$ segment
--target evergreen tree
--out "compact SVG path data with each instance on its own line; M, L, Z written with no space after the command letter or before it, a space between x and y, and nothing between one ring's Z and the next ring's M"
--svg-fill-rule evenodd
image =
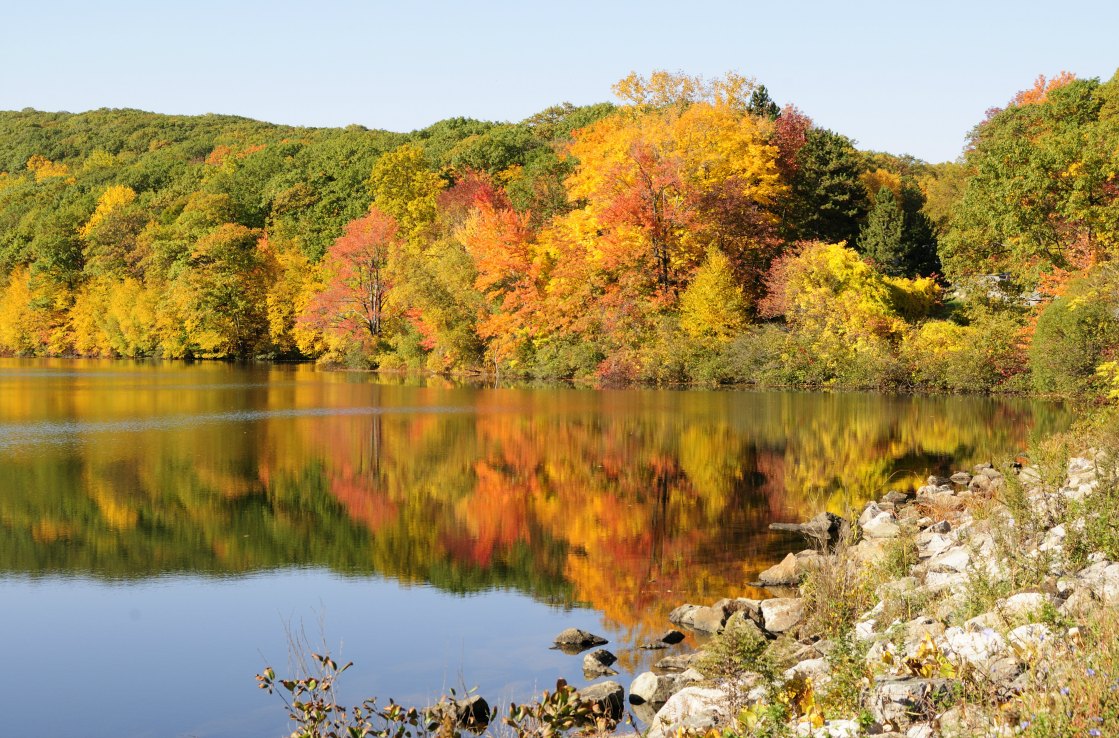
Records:
M934 224L925 211L926 198L918 186L911 181L903 181L901 196L901 206L904 218L904 232L903 241L906 245L906 263L905 276L927 276L941 271L941 265L938 255L938 241Z
M901 276L906 270L906 251L904 242L905 220L903 211L891 189L884 186L878 190L875 205L859 235L858 246L863 255L874 261L882 272L891 276Z
M891 276L926 276L938 271L940 267L936 252L937 242L931 221L922 211L924 199L919 189L910 183L903 183L900 199L889 187L882 186L875 197L876 201L859 236L858 246L863 255L874 261L882 272Z
M866 191L860 180L861 164L859 156L850 139L826 129L813 128L809 130L796 156L796 172L791 182L790 205L785 215L785 236L791 240L812 240L854 243L867 208Z
M752 93L747 106L748 112L755 116L775 120L781 113L780 107L772 100L765 85L759 85Z

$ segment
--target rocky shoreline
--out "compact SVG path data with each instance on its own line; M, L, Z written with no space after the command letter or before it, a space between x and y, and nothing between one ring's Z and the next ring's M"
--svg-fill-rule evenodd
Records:
M1062 483L1045 484L1035 466L1015 467L1009 479L988 464L944 478L932 477L913 493L892 491L865 506L853 522L825 513L806 523L774 525L775 529L803 534L813 545L761 573L759 584L789 595L766 599L728 598L709 605L682 604L669 615L671 624L710 639L696 652L666 657L635 678L627 691L618 682L604 681L579 690L580 698L613 717L622 717L624 697L653 738L734 726L744 715L772 733L834 738L867 735L918 737L1019 735L1030 720L1016 713L1015 700L1045 681L1053 658L1074 654L1083 645L1080 621L1107 606L1119 606L1119 565L1097 551L1075 564L1065 550L1070 527L1083 529L1084 517L1068 519L1099 486L1103 455L1069 459ZM584 657L587 678L610 675L613 655L602 648ZM840 584L874 585L868 598L844 597ZM828 624L829 609L865 605L849 619ZM721 650L725 664L712 666L712 652ZM679 640L680 631L669 631L664 637Z

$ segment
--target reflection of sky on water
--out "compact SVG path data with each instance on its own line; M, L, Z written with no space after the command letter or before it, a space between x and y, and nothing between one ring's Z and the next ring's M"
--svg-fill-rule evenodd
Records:
M162 577L135 583L104 583L83 579L0 578L0 693L17 698L23 707L4 720L12 735L102 738L193 736L204 738L282 735L285 727L280 700L257 689L253 677L268 663L284 676L289 656L285 630L302 627L313 644L328 642L338 660L356 662L340 683L342 703L374 695L411 705L433 702L443 688L478 687L489 700L520 701L544 689L552 689L557 676L582 685L581 658L548 649L552 635L572 626L601 631L598 615L591 610L551 608L517 593L491 592L481 596L454 596L423 586L406 587L383 579L344 577L318 570L292 570L239 578Z
M850 505L908 479L1020 450L1032 423L1059 429L1067 417L1055 406L1021 401L768 392L469 387L442 380L317 371L312 367L0 359L0 693L20 700L2 728L20 736L279 736L286 728L280 701L257 690L253 677L268 661L283 675L287 657L286 624L303 625L316 641L322 612L327 642L356 666L343 679L343 696L427 704L448 688L479 687L490 702L527 699L564 677L581 686L581 659L547 649L553 634L574 624L611 638L623 684L666 653L633 649L666 627L665 615L676 604L750 593L749 577L803 542L767 532L767 523Z
M136 433L171 430L222 423L247 423L271 419L327 417L424 414L431 415L475 412L473 407L418 406L414 407L321 407L267 410L247 410L213 413L203 413L103 421L52 421L29 423L0 424L0 451L33 444L68 444L97 441L90 435L116 433Z

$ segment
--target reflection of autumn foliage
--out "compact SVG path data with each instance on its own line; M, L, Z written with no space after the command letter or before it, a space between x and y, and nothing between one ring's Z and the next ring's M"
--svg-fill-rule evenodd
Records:
M15 380L0 385L4 417L31 423L60 418L114 423L146 418L199 418L244 410L264 413L258 421L186 422L149 432L98 433L76 447L48 446L0 455L0 477L11 481L0 501L0 562L15 571L75 571L116 576L182 570L227 572L300 564L429 583L454 591L512 587L561 605L586 603L601 611L615 638L631 643L656 633L673 604L751 593L748 583L789 546L801 543L767 533L769 522L809 516L824 507L838 511L915 477L1008 454L1021 447L1031 423L1060 424L1060 417L1045 406L973 399L759 393L468 389L444 381L411 387L359 375L315 373L310 368L249 370L209 366L110 373L108 380L75 375L34 393Z

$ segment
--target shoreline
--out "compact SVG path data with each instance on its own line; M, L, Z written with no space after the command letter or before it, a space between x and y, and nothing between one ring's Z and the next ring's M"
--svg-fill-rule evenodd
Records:
M1103 478L1109 479L1115 466L1101 454L1069 458L1059 484L1045 482L1038 466L1021 466L1009 477L984 464L946 479L933 477L914 493L893 492L865 505L849 531L839 518L822 514L809 523L788 526L819 542L761 573L763 584L795 588L795 595L761 600L721 600L710 606L683 604L669 618L694 632L710 634L709 647L688 658L689 669L639 675L627 691L628 700L652 703L657 711L647 723L649 738L749 727L760 735L795 735L833 738L872 735L930 738L934 736L1022 735L1033 723L1021 709L1051 691L1066 697L1069 689L1053 683L1055 666L1087 657L1089 633L1097 633L1099 618L1114 618L1119 599L1119 565L1097 550L1082 560L1069 541ZM873 582L858 580L872 570L880 572Z

